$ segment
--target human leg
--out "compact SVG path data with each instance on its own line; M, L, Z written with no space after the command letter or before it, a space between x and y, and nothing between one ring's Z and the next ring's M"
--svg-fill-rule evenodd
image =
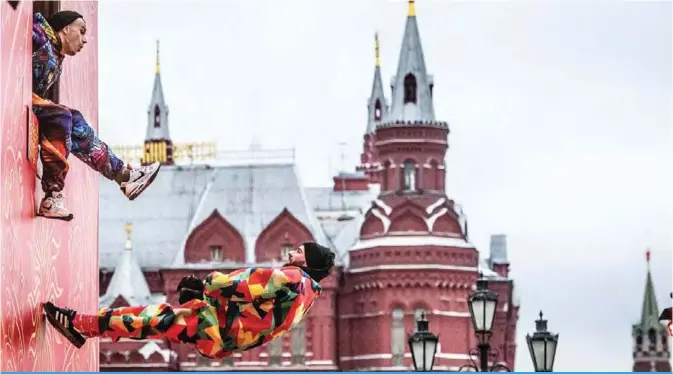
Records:
M96 315L82 314L70 309L58 307L48 301L44 306L45 314L51 325L79 349L84 344L87 338L96 337L108 337L115 341L124 338L138 340L153 338L167 338L174 341L189 342L187 330L196 330L198 323L197 312L190 308L174 308L170 305L165 303L156 305L100 309Z
M133 200L143 192L152 182L156 176L161 165L158 163L138 168L132 168L125 166L123 161L116 156L111 150L107 144L100 140L79 111L71 109L72 117L72 153L85 163L108 179L116 181L120 186L122 190L129 199Z
M45 194L38 211L38 215L49 218L69 221L74 217L65 206L65 199L62 192L69 167L67 159L70 152L71 144L72 115L67 109L56 105L47 105L45 106L34 106L34 112L38 123L40 135L40 156L43 167L41 182L42 188Z

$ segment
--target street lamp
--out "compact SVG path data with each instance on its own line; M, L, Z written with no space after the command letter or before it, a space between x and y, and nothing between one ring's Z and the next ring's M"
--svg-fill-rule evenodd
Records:
M536 321L536 330L531 337L531 335L526 335L526 340L533 363L536 372L552 372L558 343L558 334L553 334L547 331L547 320L544 320L542 311L539 312L540 319Z
M408 341L414 365L416 371L421 371L423 372L432 371L435 356L438 343L438 336L435 335L428 330L429 323L425 316L425 312L421 312L420 317L417 321L417 331L409 337Z
M469 295L468 306L474 330L477 337L477 350L470 351L470 360L474 363L461 366L460 372L469 369L482 372L493 371L511 371L505 365L499 364L494 364L489 369L488 364L489 353L497 355L497 350L491 347L490 342L498 299L497 293L488 290L488 283L481 273L480 277L477 281L476 290ZM479 365L471 358L477 354L480 360Z

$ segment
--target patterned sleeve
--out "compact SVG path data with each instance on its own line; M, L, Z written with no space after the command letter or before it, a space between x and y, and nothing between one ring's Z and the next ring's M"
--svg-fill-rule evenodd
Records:
M33 19L32 32L33 52L37 50L47 43L48 39L45 29L43 26L46 25L46 21L44 17L39 13L35 13Z
M252 302L263 300L273 299L279 296L287 294L289 290L296 287L302 282L303 276L300 268L290 267L286 267L281 269L263 268L251 268L242 270L238 270L228 274L215 271L208 275L205 280L205 296L219 300L222 304L228 300L242 302Z

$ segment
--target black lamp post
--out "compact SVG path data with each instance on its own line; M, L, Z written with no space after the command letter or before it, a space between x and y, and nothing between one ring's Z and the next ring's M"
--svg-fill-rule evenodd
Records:
M504 365L500 364L494 364L489 369L488 364L489 353L495 354L497 358L497 351L491 347L490 342L495 314L498 300L498 295L494 292L488 290L488 283L481 273L480 278L477 280L476 289L469 297L468 304L470 315L475 333L477 337L477 351L470 351L470 357L478 355L479 359L479 365L472 359L473 364L464 365L460 370L469 369L482 372L493 371L512 371Z
M414 365L416 371L421 371L423 372L432 371L438 343L438 336L435 335L428 330L429 323L426 318L424 312L421 312L420 318L417 321L417 331L409 337L408 342Z
M531 335L526 335L526 340L533 363L536 372L552 372L557 348L559 335L550 333L547 329L547 320L544 320L542 311L539 312L540 319L536 321L536 330L531 337Z

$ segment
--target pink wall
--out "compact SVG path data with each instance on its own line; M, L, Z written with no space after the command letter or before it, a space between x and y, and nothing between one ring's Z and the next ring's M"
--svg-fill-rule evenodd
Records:
M98 301L98 179L95 173L72 156L65 192L75 219L71 223L35 218L34 194L36 183L35 176L26 157L27 111L30 104L31 90L30 70L32 2L21 1L16 11L4 0L0 5L1 19L0 48L1 52L0 73L1 122L0 133L0 281L0 334L2 345L0 362L2 371L98 371L98 344L94 340L78 350L48 327L41 313L40 303L49 300L89 313L96 312ZM95 129L98 121L97 42L97 2L64 2L60 8L75 10L83 14L88 23L89 43L80 55L67 60L60 88L61 103L80 109Z

